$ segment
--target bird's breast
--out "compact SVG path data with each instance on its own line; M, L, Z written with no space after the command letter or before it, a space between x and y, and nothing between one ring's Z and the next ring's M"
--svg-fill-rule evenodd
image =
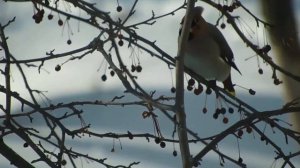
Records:
M222 59L220 55L221 53L220 48L216 42L213 39L209 38L203 37L201 38L195 38L191 40L187 43L187 47L185 53L185 66L192 70L196 73L200 75L208 80L213 80L224 81L228 76L230 72L230 66Z

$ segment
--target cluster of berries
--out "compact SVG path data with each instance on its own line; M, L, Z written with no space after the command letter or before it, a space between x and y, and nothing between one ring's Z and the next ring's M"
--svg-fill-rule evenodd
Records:
M192 78L188 80L187 90L190 91L192 91L194 88L194 94L196 95L200 95L203 91L203 86L199 83L198 82L198 87L194 87L195 83L196 83L194 79ZM211 94L211 89L208 89L206 90L207 94Z
M224 11L232 12L236 9L241 6L241 3L238 1L235 2L230 5L224 5L218 4L218 9Z
M35 23L39 24L43 19L45 11L43 10L45 9L40 9L42 10L38 9L37 13L35 13L32 17L35 21Z
M101 79L104 83L107 79L107 76L108 75L104 74L101 76ZM115 75L115 71L111 70L110 73L111 76L113 77Z

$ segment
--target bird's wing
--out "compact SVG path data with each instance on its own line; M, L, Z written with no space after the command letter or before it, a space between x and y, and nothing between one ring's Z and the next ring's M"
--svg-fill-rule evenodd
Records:
M232 51L230 47L225 39L223 35L218 28L213 25L209 23L206 24L208 24L208 28L209 34L217 43L220 47L221 53L221 55L220 55L223 60L236 70L241 74L241 73L234 62L234 56Z

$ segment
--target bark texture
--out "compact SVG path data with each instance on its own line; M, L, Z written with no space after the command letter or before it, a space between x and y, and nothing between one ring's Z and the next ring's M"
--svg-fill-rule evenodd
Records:
M260 1L265 17L267 21L274 25L274 27L268 28L270 36L273 49L276 51L276 56L279 62L279 65L295 75L300 76L300 49L297 29L298 30L294 12L293 5L294 5L292 0L263 0ZM285 92L285 97L286 103L300 97L300 83L287 76L282 75L283 84ZM290 115L294 126L300 132L300 112Z

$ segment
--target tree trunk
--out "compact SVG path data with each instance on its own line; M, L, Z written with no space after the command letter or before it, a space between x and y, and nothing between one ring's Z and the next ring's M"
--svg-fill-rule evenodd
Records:
M261 3L262 9L264 13L267 22L271 23L275 27L268 28L271 40L272 46L276 52L276 56L278 60L278 64L282 67L294 74L300 77L300 49L298 36L297 31L297 25L293 8L293 0L262 0ZM287 76L283 75L282 78L285 91L285 97L286 103L300 97L300 83ZM294 126L297 131L300 131L300 112L290 115Z

